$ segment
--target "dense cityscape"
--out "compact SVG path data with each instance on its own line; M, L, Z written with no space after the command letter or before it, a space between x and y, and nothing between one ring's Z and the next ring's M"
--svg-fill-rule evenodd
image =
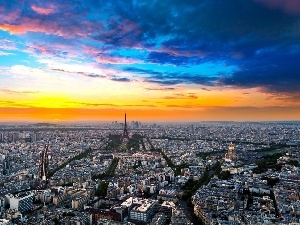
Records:
M41 123L22 125L0 125L0 224L92 225L97 224L174 224L300 224L300 208L299 191L300 173L299 166L300 126L299 122L214 122L162 124L142 123L138 121L127 122L125 113L125 121L90 125L60 124Z

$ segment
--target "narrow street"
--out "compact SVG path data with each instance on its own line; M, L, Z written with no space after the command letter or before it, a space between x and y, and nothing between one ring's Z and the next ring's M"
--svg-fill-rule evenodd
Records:
M178 205L180 210L182 210L185 214L188 220L189 220L195 225L197 225L197 221L193 221L195 220L193 219L191 211L187 205L186 201L185 201L181 199L180 198Z

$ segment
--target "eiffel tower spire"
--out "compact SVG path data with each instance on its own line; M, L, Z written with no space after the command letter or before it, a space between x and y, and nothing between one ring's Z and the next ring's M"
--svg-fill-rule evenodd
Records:
M125 112L125 122L123 134L122 139L125 140L129 140L129 137L127 129L126 114Z

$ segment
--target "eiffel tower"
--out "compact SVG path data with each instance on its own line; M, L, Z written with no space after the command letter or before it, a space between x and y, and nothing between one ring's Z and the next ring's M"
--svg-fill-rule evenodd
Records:
M126 114L125 112L125 122L123 134L122 139L124 141L129 141L129 137L127 129Z

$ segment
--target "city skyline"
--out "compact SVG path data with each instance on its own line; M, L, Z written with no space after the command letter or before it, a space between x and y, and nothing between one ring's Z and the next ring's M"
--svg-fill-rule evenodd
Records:
M106 1L65 1L25 1L21 2L13 0L2 2L0 8L0 121L45 121L54 122L77 121L104 121L121 120L125 112L131 120L154 121L280 121L300 120L300 46L299 42L300 4L298 0L285 0L199 1Z

